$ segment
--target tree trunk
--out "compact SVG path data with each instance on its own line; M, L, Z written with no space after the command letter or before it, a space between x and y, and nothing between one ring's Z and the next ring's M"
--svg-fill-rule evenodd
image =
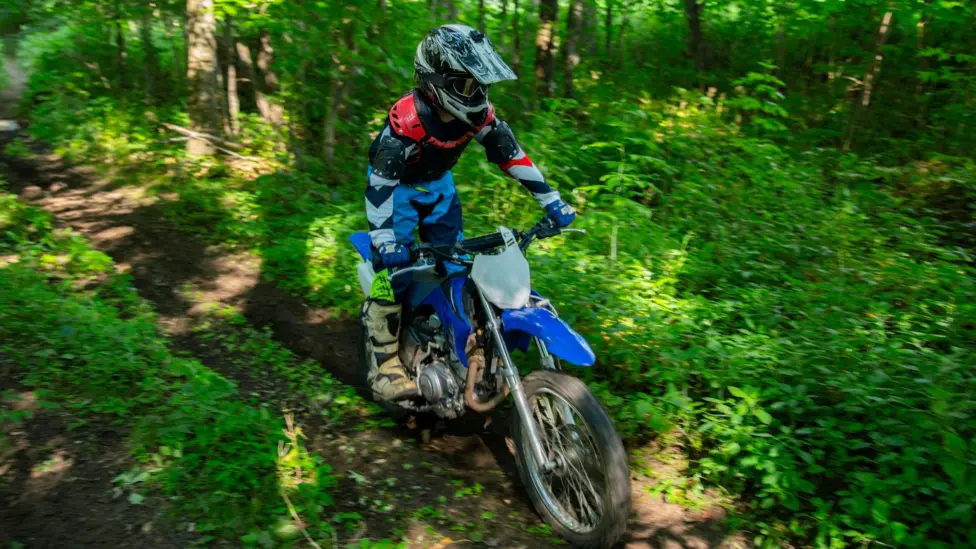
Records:
M215 73L218 87L217 100L218 117L222 126L223 135L231 135L232 131L230 121L226 82L221 59L222 49L218 40L217 47L217 55L215 61Z
M257 106L263 118L276 127L280 127L284 121L283 108L271 99L269 95L275 92L278 86L277 76L272 68L273 58L273 51L270 40L270 34L266 31L262 31L260 35L255 75L255 87L260 92L256 94Z
M322 153L325 160L330 164L334 164L337 141L336 128L341 109L350 92L352 85L352 75L355 71L348 65L348 61L344 63L337 53L333 55L333 63L339 67L336 76L332 79L330 92L327 104ZM350 20L342 30L341 47L337 47L335 51L342 50L354 54L356 50L354 20Z
M124 91L127 87L126 70L125 62L126 54L125 38L122 17L120 0L116 0L114 6L114 21L116 44L116 60L119 83L119 89Z
M923 130L926 124L927 112L927 105L925 99L925 84L922 79L921 75L929 70L929 57L918 55L919 59L919 65L917 71L917 81L915 95L915 100L917 108L915 123L919 133ZM930 20L931 16L926 13L917 24L917 40L916 49L919 54L923 51L925 43L925 27Z
M189 113L192 130L199 133L214 134L218 131L220 116L217 105L219 91L217 81L216 55L217 51L216 34L216 25L213 9L213 0L187 0L188 60L187 78L189 85ZM190 138L187 142L187 153L192 156L212 155L215 147L208 141Z
M439 9L438 0L429 0L429 7L431 18L437 20L438 16Z
M0 88L0 119L11 119L16 117L16 105L22 95L28 79L21 69L18 59L18 42L16 34L3 37L0 59L0 66L6 86Z
M184 66L187 56L180 45L182 37L173 32L173 25L169 24L171 22L163 20L166 34L168 41L171 45L171 54L173 57L173 80L176 86L180 86L186 74L186 70Z
M562 53L564 73L564 95L567 97L573 97L574 89L574 73L575 67L580 63L580 56L578 52L578 43L580 32L582 27L583 5L583 0L573 0L568 11L566 27L566 43Z
M535 67L535 73L540 94L544 97L551 97L553 91L555 39L555 28L558 12L558 0L542 0L539 5L539 24L535 44L536 48Z
M332 79L329 96L327 101L326 114L324 125L323 147L322 151L323 159L331 165L335 163L335 154L337 142L336 128L339 117L339 111L347 96L348 83L343 81L343 77L341 75Z
M587 56L592 56L596 51L596 42L595 33L597 17L597 9L594 0L586 0L584 3L583 26L582 34L580 38L582 46L578 45L579 48L584 51Z
M512 56L513 64L512 66L514 71L517 75L521 73L521 62L520 47L521 45L519 23L519 0L513 0L513 18L512 27L513 37ZM516 86L520 87L521 78L520 80L516 80Z
M685 15L689 28L688 54L693 59L696 71L700 72L704 70L704 51L702 42L701 13L703 6L698 0L685 0Z
M487 32L486 25L485 0L479 0L479 17L478 21L479 25L479 30L483 32Z
M787 27L794 12L793 0L786 0L781 3L782 11L775 9L777 19L775 50L776 65L780 79L786 81L789 77L787 75L787 55L790 51L787 45ZM791 78L799 78L802 84L803 77L802 74L803 69L797 70L794 66L794 76ZM808 47L807 50L812 50L812 47ZM800 59L799 55L794 59ZM795 74L800 73L798 77Z
M225 44L227 61L226 62L226 89L228 112L228 116L230 127L230 134L234 136L239 135L239 125L240 99L238 90L237 63L235 47L235 41L232 18L228 15L225 22Z
M604 54L607 59L609 59L611 55L612 36L613 16L613 5L611 0L607 0L605 18L605 43Z
M862 113L869 107L873 91L883 60L883 53L882 49L888 37L891 26L891 22L893 15L893 11L887 11L884 15L878 33L873 56L865 74L861 96L854 108L842 149L849 150L853 144L857 126Z
M259 102L258 97L261 93L256 83L256 78L254 65L252 55L249 47L245 43L235 39L235 52L238 60L239 78L239 82L246 82L248 86L253 92L254 104L258 105ZM248 94L247 97L252 97Z
M498 28L498 49L502 51L509 51L505 49L505 25L508 20L508 0L502 0L502 12L499 17Z
M147 9L143 12L140 30L141 38L145 55L145 82L146 100L148 104L154 103L155 99L158 95L157 84L157 79L159 75L159 64L158 55L152 41L152 13Z
M617 59L615 66L622 69L625 58L624 36L628 23L628 13L625 5L621 2L621 15L616 40L616 48L615 52Z

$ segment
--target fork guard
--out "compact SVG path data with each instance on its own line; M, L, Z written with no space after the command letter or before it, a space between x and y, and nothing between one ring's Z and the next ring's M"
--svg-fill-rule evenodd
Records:
M550 353L572 364L580 366L592 366L595 362L595 355L585 339L549 310L536 307L522 307L524 308L507 310L502 313L503 330L509 341L517 341L526 339L525 335L537 337L545 343Z

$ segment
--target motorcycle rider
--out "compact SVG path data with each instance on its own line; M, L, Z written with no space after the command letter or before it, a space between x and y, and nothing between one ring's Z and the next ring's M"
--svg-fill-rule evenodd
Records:
M450 171L472 138L483 146L488 160L519 181L560 228L571 224L577 213L559 197L520 147L508 125L497 118L487 96L491 84L517 78L483 33L465 25L453 24L436 27L418 45L414 62L416 87L397 101L390 111L384 127L370 147L368 177L365 200L374 258L384 268L376 277L362 311L378 368L371 373L370 385L377 398L390 401L419 396L418 386L405 370L398 356L402 296L409 283L408 276L396 277L391 284L387 279L388 273L411 262L409 250L414 241L414 230L419 227L420 240L438 246L450 246L463 239L461 206Z

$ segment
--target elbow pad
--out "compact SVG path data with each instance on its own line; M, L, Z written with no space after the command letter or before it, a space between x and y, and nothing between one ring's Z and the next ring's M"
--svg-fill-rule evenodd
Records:
M485 149L487 158L491 163L500 164L515 159L521 151L508 124L502 121L483 138L481 142Z
M386 179L396 180L402 177L406 164L406 147L400 140L389 136L382 138L372 163L373 173Z

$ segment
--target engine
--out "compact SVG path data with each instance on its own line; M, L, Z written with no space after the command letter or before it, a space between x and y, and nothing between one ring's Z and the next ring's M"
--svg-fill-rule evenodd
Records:
M425 399L432 403L439 403L443 400L451 398L459 392L460 388L454 375L450 368L440 362L432 362L422 368L417 379L420 390Z
M420 391L427 403L419 406L402 402L401 405L419 412L432 412L441 417L449 419L457 417L464 413L464 377L467 371L459 362L451 351L440 321L435 315L414 317L405 327L405 337L401 337L401 359L416 377Z

